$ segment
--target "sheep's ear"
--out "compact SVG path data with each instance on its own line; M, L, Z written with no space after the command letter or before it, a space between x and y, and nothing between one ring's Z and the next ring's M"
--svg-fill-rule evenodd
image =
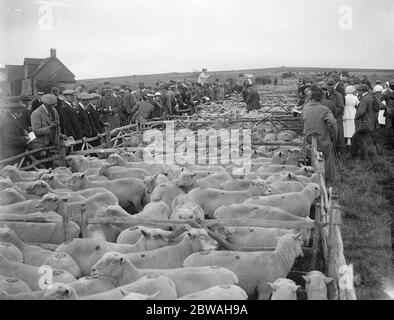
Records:
M325 283L327 284L333 281L333 278L329 277L325 277L324 280Z
M80 176L80 178L84 178L85 177L85 173L81 173Z
M124 257L120 257L119 262L121 263L119 264L124 264L126 262Z
M196 172L192 174L191 173L191 177L195 177L197 174L197 172Z
M292 290L294 292L298 292L296 291L302 287L299 285L297 285L293 287Z
M276 286L274 283L269 282L267 283L268 285L272 290L273 291L275 291L277 287Z
M120 292L125 296L127 296L129 293L123 289L121 288L120 287Z
M160 291L157 291L157 292L149 296L148 297L149 300L153 300L157 298L156 297L160 294Z
M185 224L184 226L187 231L190 231L192 229L190 225L189 224Z
M310 276L303 276L305 275L302 276L306 283L309 283L311 279Z
M302 232L300 232L298 233L293 236L295 240L299 240L301 238L302 234Z
M145 230L141 229L140 231L141 233L144 237L148 238L152 235L150 233Z

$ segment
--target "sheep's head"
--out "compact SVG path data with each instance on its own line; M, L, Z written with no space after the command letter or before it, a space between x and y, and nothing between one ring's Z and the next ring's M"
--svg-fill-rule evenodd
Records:
M314 270L315 271L309 271L307 275L303 277L305 281L305 286L308 297L308 300L327 300L327 289L326 285L333 281L333 279L329 277L326 277L322 272Z
M208 233L203 229L196 229L194 228L192 229L186 233L189 238L190 239L199 246L200 250L198 251L204 251L213 250L217 249L218 245L218 243L208 235Z
M77 190L81 189L84 179L86 179L85 173L77 172L72 175L69 181L70 185L72 186L72 190Z
M314 172L314 171L313 167L307 166L305 166L301 168L301 173L307 177L311 177Z
M36 208L43 212L51 212L49 211L57 212L58 208L58 203L59 199L57 195L52 193L50 193L45 195L37 202L36 207Z
M123 210L120 206L116 205L109 205L111 206L102 207L97 210L95 216L95 218L118 217L128 217L129 215L128 213Z
M74 289L70 286L66 284L62 283L54 283L51 288L47 289L44 294L43 299L44 300L75 300L77 299L77 295Z
M151 194L155 186L155 182L158 175L157 174L153 176L146 176L143 181L145 185L146 191L149 194Z
M36 181L31 185L26 188L26 192L27 194L31 194L42 197L44 195L50 192L51 190L51 189L48 183L42 180L38 180L40 181Z
M40 178L40 180L44 181L48 183L48 185L52 186L52 182L53 183L55 177L54 174L43 174Z
M92 268L92 275L107 276L111 278L116 279L122 276L125 271L126 263L130 264L127 259L123 254L116 252L106 252L103 256Z
M7 178L8 178L15 182L18 180L19 176L19 172L17 168L13 166L9 165L7 165L7 166L0 170L0 177Z
M0 242L6 242L11 243L17 246L19 250L23 249L21 246L22 242L21 241L13 230L6 226L1 228L0 229Z
M250 184L249 189L249 194L252 196L263 196L270 195L272 191L271 190L270 186L263 180L259 179L257 179Z
M197 173L182 172L179 176L175 183L177 187L185 190L189 190L194 187L196 183L195 178L195 177Z
M279 152L275 152L272 158L272 163L274 164L278 164L285 165L288 159L288 153L287 153L283 151L277 151Z
M303 255L302 244L302 232L295 234L292 233L286 234L280 237L277 244L276 250L281 250L281 248L285 247L287 251L291 250L292 253L295 258L304 256Z
M321 194L321 190L319 185L315 183L307 183L309 184L305 187L304 191L308 193L309 197L309 199L311 202L318 198Z
M301 287L298 285L293 281L289 279L281 279L283 278L275 280L273 283L268 282L268 284L272 291L272 295L271 300L296 300L297 298L297 294L296 296L297 290Z
M106 164L102 164L99 169L99 174L102 175L106 176L109 172L109 170L111 166L109 163L104 163Z
M0 178L0 190L3 190L7 188L11 188L13 187L13 183L10 178Z
M82 172L86 171L89 167L88 160L83 156L78 155L74 156L68 156L66 159L66 165L71 168L71 171L74 172Z
M123 158L119 155L114 153L114 154L109 155L108 159L107 160L108 163L112 166L119 166L122 162Z

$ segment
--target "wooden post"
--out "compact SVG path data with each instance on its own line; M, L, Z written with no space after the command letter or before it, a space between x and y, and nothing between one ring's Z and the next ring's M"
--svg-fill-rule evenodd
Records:
M108 124L106 124L105 129L106 137L105 135L106 139L106 146L107 148L111 148L111 134L110 125Z
M65 143L61 143L59 147L59 164L61 167L65 167L66 163L66 148L64 144Z
M69 209L67 205L68 198L64 198L59 201L59 213L62 217L63 227L64 237L64 241L67 241L69 238Z
M81 205L81 232L82 238L86 238L88 237L88 233L87 226L88 228L87 222L86 205L86 204L84 201Z
M316 263L319 246L320 235L321 229L320 231L321 226L320 221L321 223L321 203L315 205L315 215L314 224L313 237L312 250L312 254L310 266L310 271L315 270L316 270Z

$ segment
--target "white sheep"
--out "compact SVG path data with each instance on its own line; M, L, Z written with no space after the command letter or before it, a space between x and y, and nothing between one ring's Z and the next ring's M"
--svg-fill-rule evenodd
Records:
M269 287L271 288L272 292L271 300L297 300L297 290L301 287L298 285L293 281L289 279L288 279L281 278L276 280L272 283L268 282Z
M241 287L234 285L222 285L218 286L215 286L202 291L196 292L179 298L176 300L206 300L210 301L215 300L246 300L248 297L245 291Z
M253 297L257 293L259 300L268 300L271 292L268 283L287 276L291 269L297 257L303 256L300 239L301 233L297 235L289 234L282 236L279 240L275 251L250 252L228 251L214 251L191 254L184 262L184 267L193 267L212 265L225 267L233 271L238 277L240 281L239 285L247 293L249 297Z
M327 289L326 285L334 280L330 277L326 277L322 272L315 270L307 273L307 275L303 277L305 281L305 286L308 299L309 300L327 300Z
M97 274L111 278L118 287L124 285L131 283L145 276L163 276L167 277L174 282L179 297L192 293L204 290L217 285L231 285L238 284L238 277L231 271L225 268L209 266L205 267L180 268L174 269L137 269L124 255L117 252L107 252L96 264L92 269L93 274Z
M0 290L4 290L6 293L11 294L16 294L28 292L32 292L29 286L24 281L20 280L20 279L7 277L0 275Z

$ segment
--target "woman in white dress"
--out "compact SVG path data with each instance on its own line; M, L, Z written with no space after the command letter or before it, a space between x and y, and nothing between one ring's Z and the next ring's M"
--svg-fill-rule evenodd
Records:
M354 86L347 86L345 90L346 95L345 98L345 106L343 118L344 134L345 139L346 141L346 145L350 146L351 144L351 139L355 132L355 121L356 107L359 103L359 99L354 94L355 90L356 90Z

